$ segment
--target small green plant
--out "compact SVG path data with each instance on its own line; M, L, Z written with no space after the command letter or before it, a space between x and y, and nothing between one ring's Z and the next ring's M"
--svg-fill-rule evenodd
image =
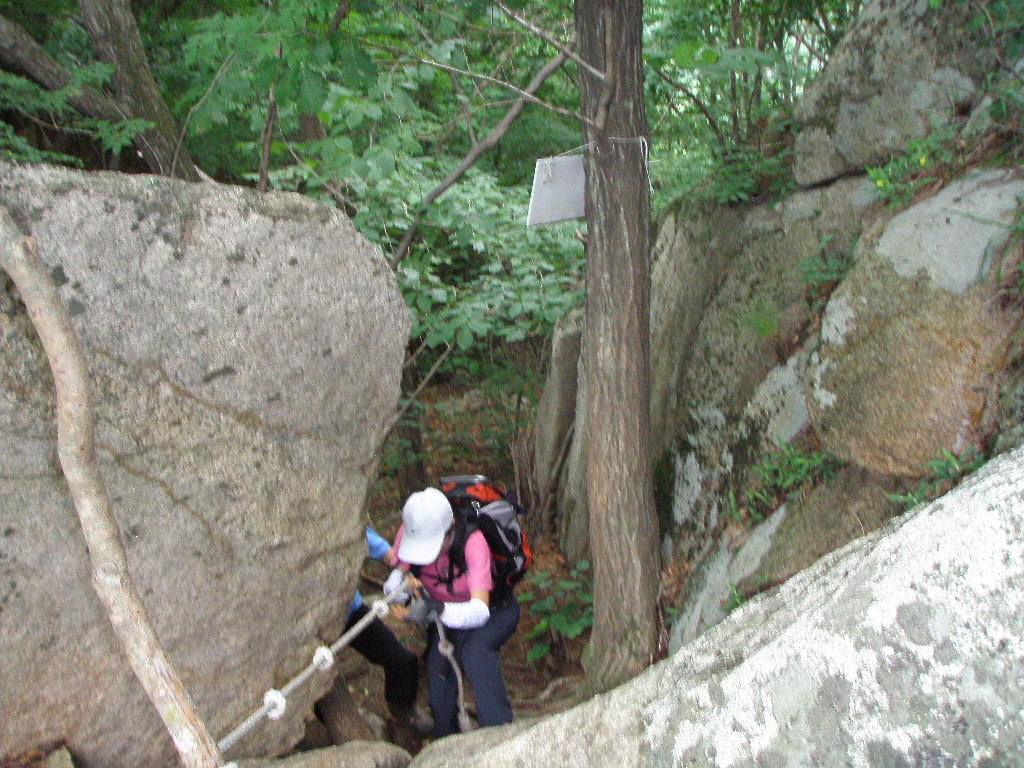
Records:
M723 607L726 613L730 613L741 605L748 599L739 588L739 584L730 583L729 587L730 595L727 601L724 602Z
M778 332L780 319L778 309L764 296L749 305L742 319L743 325L752 330L761 338L769 338Z
M926 463L929 472L919 483L917 488L902 494L890 494L886 497L891 501L902 504L905 510L909 511L923 502L937 497L954 486L965 476L972 473L984 464L985 460L981 454L972 449L957 456L944 449L940 458Z
M52 91L42 88L30 80L7 72L0 71L0 111L6 115L17 115L30 122L72 135L84 136L96 142L103 151L118 153L132 141L134 137L152 126L150 122L138 119L115 121L84 117L72 105L73 96L83 88L101 88L113 74L114 67L107 64L90 64L75 68L70 83ZM8 157L29 162L48 162L81 166L82 160L68 154L34 146L18 134L11 125L0 118L0 153Z
M571 571L568 578L556 580L546 572L531 573L527 580L533 589L519 595L519 602L530 604L529 613L539 621L524 638L534 643L527 654L527 661L536 662L559 650L564 657L565 641L577 638L593 625L593 596L590 585L589 573L590 563L582 559Z
M843 463L827 452L802 451L787 443L777 452L767 455L752 468L755 478L755 483L743 493L743 503L738 502L735 491L730 490L726 497L725 514L729 519L742 524L751 525L762 521L785 501L810 486L829 482Z
M892 158L885 166L867 167L867 173L874 182L878 196L892 207L907 206L922 187L949 174L951 167L958 164L954 148L958 134L954 126L947 124L937 127L927 136L909 143L904 155Z
M829 234L822 239L817 253L802 260L799 265L802 282L808 287L808 302L813 312L820 312L834 287L843 279L853 266L853 258L852 251L840 251L830 245L835 235Z

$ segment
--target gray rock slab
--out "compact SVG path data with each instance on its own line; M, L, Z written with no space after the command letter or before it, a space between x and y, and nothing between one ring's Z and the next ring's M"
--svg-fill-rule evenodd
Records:
M955 294L961 294L984 277L992 267L992 255L998 253L1008 238L1024 192L1024 169L989 169L967 175L936 194L900 213L889 222L876 247L877 252L890 261L901 278L913 278L923 270L934 283Z
M215 739L223 736L262 703L264 690L281 685L310 663L315 646L340 634L364 545L361 514L381 428L394 411L410 317L384 259L340 213L293 194L267 194L215 184L188 184L162 178L0 164L0 203L41 246L88 360L94 387L98 458L127 550L130 572L163 643ZM0 658L0 755L12 755L55 740L65 742L81 768L177 765L169 737L129 668L91 585L87 553L56 457L52 383L39 343L9 283L0 283ZM296 693L284 718L254 730L231 755L273 756L302 738L304 716L331 681L322 674Z
M802 125L794 146L794 175L800 186L811 186L887 162L892 156L902 154L910 141L924 137L938 126L969 110L978 97L981 84L994 67L993 46L973 20L977 10L957 3L941 3L937 9L920 0L873 0L867 3L823 70L808 87L796 113Z
M338 746L298 753L276 760L244 759L236 761L237 768L405 768L411 761L410 753L391 743L354 740Z
M1024 450L996 459L948 495L823 558L785 584L742 605L723 622L625 685L506 737L500 743L469 751L460 737L439 742L411 764L415 768L490 766L574 766L599 768L628 765L727 768L935 765L964 766L1019 766L1024 749L1024 686L1021 682L1024 651Z

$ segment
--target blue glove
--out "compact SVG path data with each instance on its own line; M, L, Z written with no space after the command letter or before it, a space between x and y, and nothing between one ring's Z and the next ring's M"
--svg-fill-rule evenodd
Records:
M416 597L409 603L409 609L408 620L413 622L424 629L438 617L440 616L444 609L444 604L443 602L423 597Z

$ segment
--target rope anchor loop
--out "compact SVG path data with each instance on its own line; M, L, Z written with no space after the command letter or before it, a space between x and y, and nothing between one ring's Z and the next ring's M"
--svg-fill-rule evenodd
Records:
M323 672L329 671L333 666L335 662L335 655L328 646L320 646L315 651L313 657L313 665L319 670Z
M286 698L282 692L276 689L270 689L265 693L264 700L264 706L268 708L267 717L273 720L279 719L285 714L287 707L287 702Z

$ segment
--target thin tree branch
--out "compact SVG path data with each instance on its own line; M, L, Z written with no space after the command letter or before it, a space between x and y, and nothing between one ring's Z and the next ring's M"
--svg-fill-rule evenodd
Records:
M389 262L391 267L395 270L407 253L419 229L427 209L464 175L483 153L489 150L506 134L532 97L532 93L539 89L549 76L559 69L566 61L564 54L558 54L543 67L534 77L523 92L523 96L512 105L502 120L483 140L472 147L458 167L432 191L428 194L420 204L416 216Z
M231 62L234 60L237 52L233 51L224 61L212 79L208 87L201 98L190 108L183 123L173 154L170 175L173 176L188 127L195 113L207 100L211 94L216 83L222 76Z
M419 355L426 346L426 337L424 337L417 348L409 355L407 357L403 364L403 370L412 366Z
M660 69L654 69L655 73L664 81L685 96L699 109L706 119L715 135L720 146L724 152L728 146L717 120L706 104L694 93L686 86L674 80L667 75Z
M418 396L433 377L437 371L454 349L449 344L445 351L435 362L424 378L417 387L403 407L395 414L382 433L381 444L385 441L390 433L416 400Z
M465 120L467 130L471 143L475 144L478 140L471 117L468 100L465 94L460 81L455 73L448 72L450 79L457 94L461 112ZM402 5L397 5L417 28L423 38L431 45L436 45L435 41L428 31L410 11Z
M819 51L807 41L803 31L799 29L799 25L795 25L791 32L797 44L806 48L810 55L823 64L826 64L828 60L826 56Z
M339 180L333 175L329 180L318 174L319 179L328 193L339 209L346 213L350 218L355 216L358 210L354 203L342 192ZM278 125L277 132L280 139L296 163L301 164L305 163Z
M440 147L445 145L452 136L458 126L460 119L460 115L450 119L442 128L439 135L433 136L422 134L417 135L417 140L431 145L432 153L437 151ZM506 107L516 101L514 98L508 98L491 102L483 103L469 108L470 114L490 109L500 107Z
M569 47L565 45L552 35L530 21L521 17L500 0L496 0L495 4L509 17L553 46L560 52L603 82L605 78L605 74L584 60Z
M585 117L577 113L553 105L535 96L529 89L525 90L505 81L492 77L471 72L438 62L420 58L419 62L445 71L458 73L476 79L492 83L508 89L520 95L521 99L538 105L555 113L588 123L592 122ZM563 54L559 54L561 61L560 65L567 59Z
M272 139L276 122L278 111L273 85L271 85L268 94L268 102L267 117L261 137L261 155L257 188L259 192L266 192L269 185L269 167Z
M223 764L219 750L198 715L190 697L158 639L140 597L131 580L120 531L96 460L95 419L85 357L34 238L25 237L6 210L0 207L0 264L13 279L46 353L53 376L56 395L58 456L81 524L92 568L92 581L135 674L161 717L186 768L215 768Z

